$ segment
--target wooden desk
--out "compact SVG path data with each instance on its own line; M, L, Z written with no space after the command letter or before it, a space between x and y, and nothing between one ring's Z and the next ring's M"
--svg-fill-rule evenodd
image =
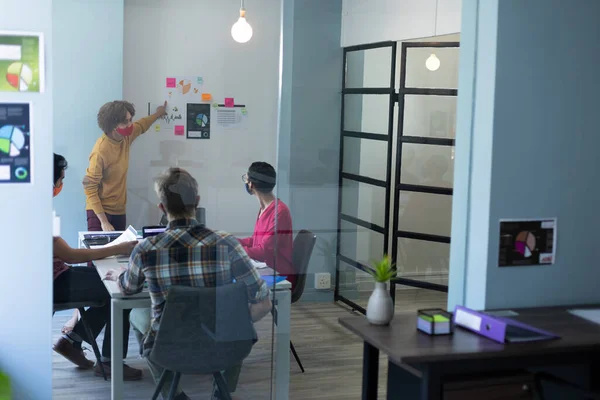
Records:
M580 306L560 307L514 310L519 313L516 319L559 335L561 339L541 342L503 345L459 328L450 336L430 336L416 330L416 313L396 315L389 327L372 326L363 316L340 318L339 323L364 340L362 399L373 400L377 398L378 363L380 350L389 357L388 386L388 399L443 399L443 383L454 377L524 369L581 364L590 365L600 360L600 326L570 314L566 309L585 308ZM599 306L587 306L594 309Z

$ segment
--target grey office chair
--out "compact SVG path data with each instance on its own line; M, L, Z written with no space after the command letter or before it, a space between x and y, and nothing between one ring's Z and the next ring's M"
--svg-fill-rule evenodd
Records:
M200 224L205 225L206 223L206 212L205 208L200 207L196 209L196 214L195 218ZM164 226L168 225L168 221L166 215L163 214L159 223L160 225Z
M308 265L316 242L316 235L307 230L301 230L294 239L293 246L292 261L294 268L297 273L296 283L291 294L291 302L292 304L300 300L304 290L306 281ZM302 373L306 372L296 351L292 341L290 339L290 349L294 357L302 372ZM277 321L277 313L275 307L272 311L276 323Z
M100 307L104 306L104 302L66 302L64 303L53 303L53 316L56 311L61 311L74 309L78 309L82 323L87 335L90 339L90 343L92 347L97 363L100 367L103 377L106 382L107 376L102 362L101 361L101 355L98 347L88 323L85 317L85 307Z
M221 371L241 363L248 356L257 337L251 318L248 305L247 289L244 283L239 282L214 288L201 288L178 286L172 286L169 290L154 346L148 358L165 369L151 399L157 399L169 373L174 375L168 399L173 399L182 374L212 374L217 385L222 398L231 400L230 393Z

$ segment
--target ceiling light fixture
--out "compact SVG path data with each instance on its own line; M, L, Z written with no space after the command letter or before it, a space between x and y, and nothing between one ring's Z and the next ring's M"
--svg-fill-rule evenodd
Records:
M426 68L431 71L435 71L439 69L441 63L439 59L435 54L436 53L432 53L427 59L425 63ZM436 4L434 22L434 37L438 36L437 35L437 20L438 10L439 0L436 0Z
M241 0L240 16L237 22L232 26L231 30L231 34L234 40L239 43L246 43L251 39L253 34L253 30L251 26L247 21L245 17L246 11L244 7L244 0Z
M433 53L432 53L426 61L425 64L427 69L431 71L435 71L439 69L441 63L438 57Z

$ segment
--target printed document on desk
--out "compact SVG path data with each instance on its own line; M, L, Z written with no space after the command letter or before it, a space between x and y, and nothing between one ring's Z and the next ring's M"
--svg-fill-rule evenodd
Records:
M103 245L94 246L90 246L90 248L102 248L109 247L113 246L132 241L137 241L137 230L130 225L120 236L113 241Z
M266 263L254 260L253 258L252 261L252 265L257 269L263 269L268 267L268 265Z

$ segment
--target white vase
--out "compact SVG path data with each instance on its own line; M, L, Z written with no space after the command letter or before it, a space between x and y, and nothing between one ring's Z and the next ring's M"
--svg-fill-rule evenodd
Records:
M391 297L386 284L382 282L376 282L374 291L370 297L368 302L366 316L369 322L376 325L387 325L392 320L394 311Z

